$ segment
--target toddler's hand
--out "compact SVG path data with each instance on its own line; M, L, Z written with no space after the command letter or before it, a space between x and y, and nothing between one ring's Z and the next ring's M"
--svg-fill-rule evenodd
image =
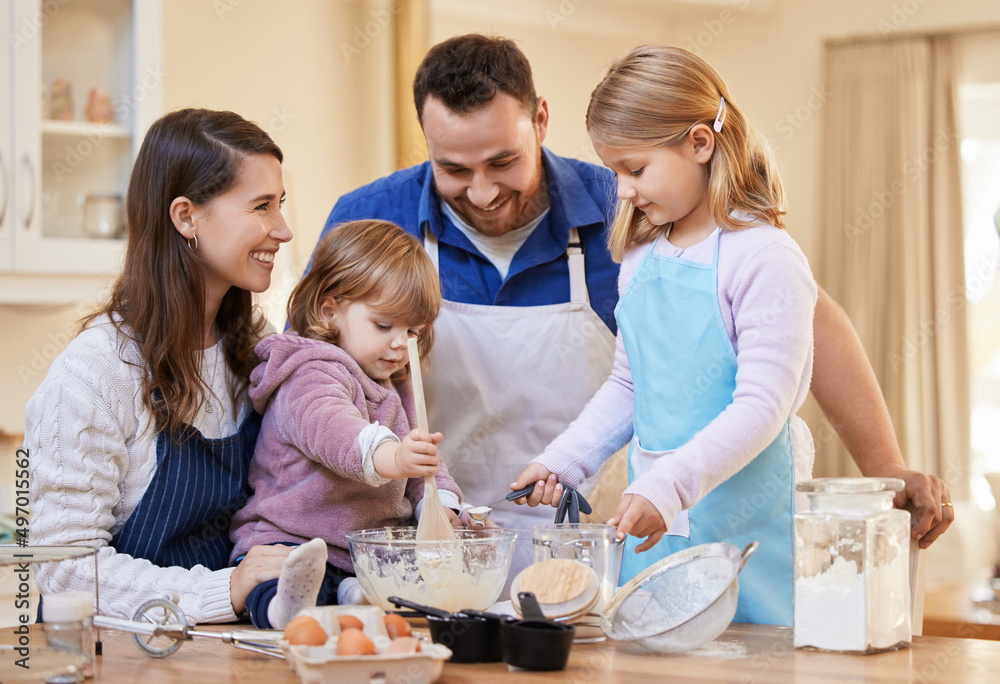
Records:
M518 477L516 481L509 486L513 492L535 483L535 489L526 497L522 497L514 501L519 505L526 504L533 507L540 503L554 507L558 506L563 490L562 485L558 484L559 477L538 463L531 463Z
M628 533L638 538L646 537L645 541L636 548L636 553L645 551L653 547L663 536L667 530L667 526L661 514L649 500L641 496L630 494L625 494L607 524L618 527L616 535L617 540L623 540Z
M469 514L470 508L465 508L459 517L460 519L460 524L463 526L481 530L482 529L499 529L499 526L490 519L488 517L483 525L479 525Z
M380 476L390 479L403 479L437 475L440 461L437 445L442 439L442 433L429 433L416 429L410 432L401 442L383 442L376 450L373 458L376 471Z

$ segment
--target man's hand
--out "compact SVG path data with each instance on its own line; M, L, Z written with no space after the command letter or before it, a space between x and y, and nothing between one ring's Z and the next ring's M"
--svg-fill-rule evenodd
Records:
M619 541L625 539L626 534L631 534L637 538L646 537L645 541L636 548L636 553L645 551L653 547L663 536L668 528L661 514L650 501L641 496L630 494L625 494L607 524L618 527L616 537Z
M896 508L908 510L916 516L911 529L911 536L919 541L920 548L927 548L942 534L946 531L955 518L954 506L945 504L951 504L951 496L945 483L938 477L898 467L880 471L869 476L898 478L904 481L905 485L904 489L896 493L894 504Z

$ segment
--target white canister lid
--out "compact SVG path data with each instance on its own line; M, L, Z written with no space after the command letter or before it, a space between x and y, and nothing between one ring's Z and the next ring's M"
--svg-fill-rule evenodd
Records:
M84 591L71 591L45 595L42 601L42 622L66 622L83 620L94 615L93 595Z

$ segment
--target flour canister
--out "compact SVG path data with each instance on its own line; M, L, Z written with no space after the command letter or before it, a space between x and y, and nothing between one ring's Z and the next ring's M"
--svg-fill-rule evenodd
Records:
M794 646L849 653L874 653L908 646L911 640L911 609L909 575L910 513L892 508L894 495L905 486L902 480L886 478L829 478L809 480L798 484L797 489L807 495L810 507L794 516L795 572L794 597Z

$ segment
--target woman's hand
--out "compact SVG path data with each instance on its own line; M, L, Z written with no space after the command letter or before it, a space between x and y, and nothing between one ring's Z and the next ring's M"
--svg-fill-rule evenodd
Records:
M645 541L636 548L636 553L645 551L653 547L663 536L667 530L667 526L661 514L650 501L641 496L630 494L625 494L607 524L618 527L616 537L619 541L624 539L627 534L631 534L637 538L646 537Z
M535 488L528 496L517 499L514 502L520 505L526 504L533 507L542 504L557 507L562 496L563 488L559 483L559 477L538 463L531 463L518 477L515 482L510 485L511 491L516 491L535 483Z
M386 479L402 479L432 476L438 474L440 461L437 445L443 438L442 433L430 433L415 428L401 442L387 441L378 446L373 456L373 463L378 474Z
M263 582L279 577L284 561L292 551L293 547L281 545L261 545L252 547L243 559L236 567L230 577L230 595L234 614L238 615L243 612L247 596L254 587Z

